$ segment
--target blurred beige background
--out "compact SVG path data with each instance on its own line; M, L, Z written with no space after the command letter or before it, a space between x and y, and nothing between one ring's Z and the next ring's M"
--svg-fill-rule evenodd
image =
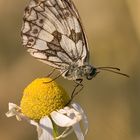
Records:
M96 66L116 66L120 68L122 72L128 73L131 77L128 79L112 73L104 72L100 73L97 77L90 81L85 80L84 83L85 88L76 99L82 106L88 115L89 121L89 131L86 140L140 140L140 65L140 60L139 56L140 52L140 0L74 0L80 13L88 38L91 57L90 59L92 64ZM15 118L6 118L5 113L8 109L8 102L13 102L19 105L19 103L24 87L34 79L38 77L46 76L50 69L47 65L37 61L28 54L21 44L20 31L22 20L23 11L28 1L26 0L18 1L20 0L0 0L0 140L37 140L35 128L24 122L17 122ZM71 88L67 91L70 93L73 87L73 82L68 81L61 78L56 80L63 85L67 89L71 84ZM76 140L73 133L72 137L65 139L72 140Z

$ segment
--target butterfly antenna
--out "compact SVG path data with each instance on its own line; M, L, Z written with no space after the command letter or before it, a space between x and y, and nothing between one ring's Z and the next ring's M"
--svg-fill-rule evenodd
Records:
M110 69L120 71L120 69L116 67L112 67L108 66L110 67L97 67L97 69Z
M107 71L121 75L127 77L131 77L128 75L117 71L120 71L120 69L116 67L97 67L96 69ZM115 70L116 70L116 71L115 72Z

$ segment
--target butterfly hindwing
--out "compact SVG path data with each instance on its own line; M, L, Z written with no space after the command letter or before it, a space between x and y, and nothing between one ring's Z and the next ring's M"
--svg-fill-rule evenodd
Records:
M28 6L26 7L24 16L23 21L22 34L23 42L23 46L25 46L30 54L34 57L40 60L49 65L57 68L60 69L66 68L73 63L77 63L77 65L81 65L85 62L88 57L88 51L86 39L80 20L80 18L76 9L73 3L69 0L42 0L34 1L36 0L31 0Z

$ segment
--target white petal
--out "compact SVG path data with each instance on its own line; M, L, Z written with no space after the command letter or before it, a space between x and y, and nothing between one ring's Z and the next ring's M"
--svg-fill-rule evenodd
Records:
M58 112L62 114L67 114L67 110L71 108L67 107L64 107L64 109L61 109L56 112Z
M23 120L29 122L29 124L31 120L29 119L31 118L29 118L23 114L17 111L16 114L16 119L19 121Z
M69 127L73 125L78 122L76 118L72 118L72 119L69 117L58 112L54 111L51 113L51 116L53 120L58 126L65 127Z
M38 130L38 134L39 140L54 140L53 135L53 126L51 121L49 117L45 116L47 117L42 118L40 121L40 122Z
M11 117L16 115L15 112L14 112L10 110L11 111L9 111L6 113L4 114L8 117Z
M38 123L33 120L30 120L29 122L30 124L38 127L40 125Z
M14 108L17 109L15 108L20 108L15 104L13 103L9 103L8 106L9 106L9 110L10 110Z
M84 140L84 137L79 124L78 122L77 124L73 125L73 128L78 140Z
M20 106L19 108L16 104L10 103L8 105L9 110L6 114L7 117L11 117L17 115L17 110L20 110Z
M66 137L73 132L73 128L70 129L70 127L67 127L62 133L62 134L56 137L55 140L57 140L61 138L65 138Z
M74 107L73 108L77 110L82 116L82 120L84 128L84 135L86 135L88 131L88 121L87 117L85 113L79 104L75 103L70 104Z
M16 116L16 119L19 121L23 120L27 120L30 121L30 119L23 114L21 112L21 108L15 104L11 103L9 103L9 110L5 115L8 117Z
M79 122L82 118L82 115L77 111L73 108L66 107L63 109L67 112L67 116L71 118L72 119L76 119L77 121L75 122Z

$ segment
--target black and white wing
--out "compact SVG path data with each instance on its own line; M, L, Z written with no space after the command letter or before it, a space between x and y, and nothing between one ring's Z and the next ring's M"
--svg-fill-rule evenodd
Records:
M26 7L24 16L23 21L23 25L21 33L22 34L23 42L23 46L25 46L30 54L34 57L43 62L53 67L60 69L66 68L73 63L77 63L78 66L82 65L86 62L88 62L88 58L89 56L86 38L81 24L79 15L74 5L71 1L72 0L31 0L28 6Z

